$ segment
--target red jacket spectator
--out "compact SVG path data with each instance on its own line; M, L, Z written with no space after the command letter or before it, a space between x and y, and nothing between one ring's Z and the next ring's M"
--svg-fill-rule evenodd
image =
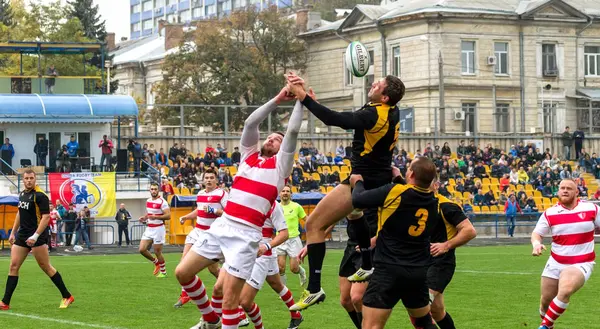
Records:
M112 154L112 150L114 147L114 146L111 140L107 138L107 135L104 135L102 140L99 142L99 146L102 150L102 154Z
M504 175L499 181L500 186L500 190L504 192L505 191L507 190L510 184L510 180L507 175Z

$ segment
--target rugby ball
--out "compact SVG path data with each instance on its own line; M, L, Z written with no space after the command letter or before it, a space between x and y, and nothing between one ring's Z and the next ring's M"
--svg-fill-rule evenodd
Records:
M370 61L369 52L365 46L361 42L357 41L352 41L348 46L346 50L345 57L345 63L347 68L353 75L357 77L361 77L365 76L368 72L370 65Z

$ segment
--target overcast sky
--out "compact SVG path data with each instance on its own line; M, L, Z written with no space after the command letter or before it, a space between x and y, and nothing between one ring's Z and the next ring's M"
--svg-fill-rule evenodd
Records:
M102 19L106 20L106 26L107 32L115 32L117 43L123 37L129 38L130 34L129 13L129 0L94 0L94 3L99 5L99 9ZM53 0L40 0L44 3L48 3L53 2ZM62 3L66 3L66 0L61 0Z

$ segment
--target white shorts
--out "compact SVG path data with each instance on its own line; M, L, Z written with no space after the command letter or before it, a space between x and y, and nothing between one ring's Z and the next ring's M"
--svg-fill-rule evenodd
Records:
M192 245L197 241L204 230L198 229L200 228L195 227L192 231L190 231L186 238L185 243L186 244L192 244Z
M156 227L146 227L146 228L141 238L141 240L153 240L153 244L157 245L164 244L166 236L166 230L164 225Z
M580 270L584 276L586 283L591 276L595 263L596 262L589 262L585 263L573 264L569 265L561 264L556 261L551 257L549 257L541 277L546 277L558 280L562 271L569 267L574 267Z
M300 238L300 237L289 238L286 242L283 243L279 246L275 248L278 257L279 256L289 256L289 257L293 258L297 257L300 253L303 246L302 242Z
M225 260L223 267L228 273L238 278L246 280L251 276L258 251L258 247L262 237L262 232L243 224L220 217L213 222L210 229L206 231L202 231L197 240L193 245L191 250L201 256L216 261Z
M57 232L57 225L56 223L51 225L50 226L50 231L52 234L56 234Z
M246 283L256 290L260 290L262 287L268 275L269 276L274 275L279 273L279 267L278 269L277 259L275 255L271 256L262 256L256 259L250 278L246 280Z

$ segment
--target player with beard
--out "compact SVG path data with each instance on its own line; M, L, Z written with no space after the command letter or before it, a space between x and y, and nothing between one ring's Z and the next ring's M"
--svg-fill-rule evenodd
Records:
M303 247L303 246L300 236L300 222L306 218L306 214L302 206L291 200L292 193L290 186L285 186L280 193L281 203L288 229L289 237L283 244L276 248L279 268L279 273L284 284L287 284L287 277L285 273L287 259L289 256L290 262L290 269L292 273L299 275L300 281L300 285L304 287L306 283L306 273L304 268L299 263L298 257Z
M390 165L392 161L392 152L397 143L399 132L399 111L396 105L404 96L405 88L401 80L394 76L388 76L373 83L368 95L370 101L359 110L354 112L337 112L317 103L304 89L304 81L296 75L289 75L288 80L290 91L318 118L327 125L354 130L351 161L351 174L363 175L366 190L382 187L392 181L392 171ZM362 211L353 211L351 194L352 190L348 180L344 180L322 199L309 217L306 224L307 235L307 246L309 261L309 281L307 290L290 310L300 311L325 300L325 293L321 287L321 272L326 250L325 240L327 229L346 216L349 226L353 226L352 231L365 233L357 235L357 242L360 248L363 266L347 280L354 282L366 281L373 272L370 248L370 237L369 220L364 216ZM368 212L366 216L375 216L377 212Z
M531 241L533 248L532 256L540 256L546 248L542 243L544 236L552 235L551 254L542 273L541 284L540 314L542 319L539 329L550 329L554 327L555 322L566 310L573 295L585 285L592 273L595 263L595 248L594 232L596 228L600 228L600 208L592 202L579 201L577 184L572 179L565 179L560 182L558 193L559 200L558 204L545 210L540 217L531 237Z
M25 189L19 195L18 210L9 240L12 246L9 272L4 296L0 304L0 311L10 310L10 302L18 282L20 268L31 251L39 266L48 276L62 294L62 299L59 308L66 308L74 302L74 298L67 289L60 274L50 263L48 247L49 238L47 228L49 221L49 199L42 189L37 186L35 172L31 169L26 169L23 174L23 185Z
M221 328L226 329L238 329L240 295L246 281L251 276L262 235L262 229L272 206L292 171L298 135L302 123L303 105L297 100L288 122L287 133L271 133L261 147L260 140L259 125L275 110L280 103L294 99L285 86L276 97L256 110L246 119L240 142L241 157L238 172L232 185L228 201L222 216L215 220L208 231L204 231L177 267L176 272L177 279L201 312L203 321L200 325L205 329ZM204 285L196 274L202 270L222 259L226 260L218 277L223 276L223 307L221 320L210 304Z
M223 213L226 203L228 197L228 193L217 187L218 181L216 170L210 168L203 174L203 185L206 188L198 192L196 201L197 205L195 210L180 218L180 222L182 225L188 220L196 219L195 228L190 232L186 238L185 245L182 255L182 260L198 239L202 231L208 230L216 218L220 217ZM179 308L191 300L183 288L181 294L174 307ZM209 272L217 279L219 270L219 264L216 263L208 267ZM213 300L213 303L222 303L222 300Z
M139 218L140 223L146 224L147 226L141 238L139 249L140 254L152 262L155 266L153 274L159 278L164 278L167 276L165 262L162 252L162 248L166 237L166 232L164 222L170 219L170 208L166 200L159 196L159 185L153 182L150 186L151 197L147 199L146 204L147 211L146 215ZM153 257L149 250L152 246L156 257Z

